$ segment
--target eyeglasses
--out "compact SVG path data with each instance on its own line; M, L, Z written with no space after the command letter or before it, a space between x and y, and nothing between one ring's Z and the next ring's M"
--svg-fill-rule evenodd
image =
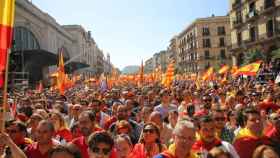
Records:
M155 129L143 129L143 133L155 133Z
M177 135L179 134L175 135L184 143L188 142L189 141L194 141L195 139L196 138L190 139L192 138L187 138L181 135Z
M91 147L91 151L94 153L101 154L100 152L102 152L103 155L109 155L111 151L111 149L109 148L104 148L102 149L97 147L93 147L92 149Z
M213 119L216 121L225 121L225 117L217 117Z

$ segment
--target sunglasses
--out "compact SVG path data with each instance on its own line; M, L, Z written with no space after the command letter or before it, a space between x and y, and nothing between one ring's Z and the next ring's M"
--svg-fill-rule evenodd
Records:
M111 149L109 148L105 148L101 149L97 147L93 147L92 149L91 147L91 151L94 153L101 154L100 152L102 152L103 155L109 155L111 151Z
M155 129L143 129L143 133L155 133Z
M217 117L213 119L216 121L225 121L225 117Z

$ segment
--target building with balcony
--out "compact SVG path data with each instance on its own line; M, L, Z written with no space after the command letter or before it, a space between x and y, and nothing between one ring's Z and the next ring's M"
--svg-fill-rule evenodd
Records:
M211 66L217 68L224 64L231 65L231 56L228 50L227 46L231 44L230 39L230 21L228 16L213 16L212 17L202 18L198 18L191 24L185 28L182 32L177 35L177 39L178 43L177 45L178 49L178 68L181 72L190 73L196 73L200 71L203 71Z
M280 24L279 26L280 18L280 0L230 0L230 11L231 39L232 44L230 50L233 56L233 65L240 65L244 63L245 57L247 53L250 53L255 51L259 51L265 54L266 59L270 60L271 52L276 49L280 47L279 37L280 33Z

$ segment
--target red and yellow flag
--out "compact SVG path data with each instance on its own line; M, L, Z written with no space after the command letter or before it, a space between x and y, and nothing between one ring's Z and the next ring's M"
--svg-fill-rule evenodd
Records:
M37 91L41 93L43 90L43 86L42 81L40 81L36 88Z
M219 74L223 74L227 73L230 67L226 65L222 66L218 72Z
M65 87L65 76L64 63L62 51L59 55L59 60L58 69L57 73L58 71L57 82L57 88L58 88L61 95L64 95Z
M255 76L257 73L259 69L262 62L263 61L256 61L256 62L246 65L238 69L238 74L241 75Z
M143 84L144 80L144 68L143 61L142 59L141 66L139 72L139 80L140 84Z
M208 80L212 78L210 77L212 77L214 72L214 68L212 67L208 68L208 69L204 74L202 77L202 80Z
M13 35L14 16L15 12L15 0L0 0L0 87L2 87L4 83L4 73L6 68L7 56L8 49L12 48L11 47Z
M166 72L165 76L166 74L165 81L165 86L168 87L171 85L174 79L174 73L175 75L174 70L175 70L174 65L174 61L171 61L167 68Z

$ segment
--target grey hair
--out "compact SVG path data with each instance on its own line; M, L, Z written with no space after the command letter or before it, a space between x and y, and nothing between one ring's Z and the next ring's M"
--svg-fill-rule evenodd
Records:
M178 134L182 129L187 128L195 131L195 127L193 123L189 121L185 120L182 120L178 122L177 123L173 131L173 134Z

